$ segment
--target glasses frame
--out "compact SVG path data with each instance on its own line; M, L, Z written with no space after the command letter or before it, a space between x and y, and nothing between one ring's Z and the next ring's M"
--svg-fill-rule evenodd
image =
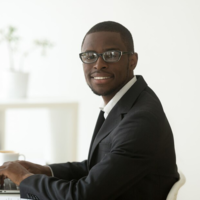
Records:
M135 53L133 52L128 52L116 50L110 50L110 51L106 51L102 53L98 54L98 53L92 51L84 52L80 53L79 56L82 62L86 64L88 64L95 63L98 59L99 57L103 57L102 58L105 62L112 63L117 62L121 59L122 55L129 54L133 55ZM108 52L113 52L111 51L117 52L121 53L120 54L119 57L117 61L106 61L104 57L105 53ZM88 62L90 63L86 62L85 63L82 59L82 57L81 56L85 53L95 53L97 56L96 60L92 62Z

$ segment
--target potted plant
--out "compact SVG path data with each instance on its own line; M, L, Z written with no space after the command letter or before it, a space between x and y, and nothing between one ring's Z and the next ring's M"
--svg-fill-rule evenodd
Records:
M19 61L19 66L16 66L15 60L15 56L14 55L16 54L18 45L21 38L17 35L17 29L12 26L7 27L9 28L4 29L0 29L0 44L2 43L6 43L7 45L9 61L9 67L0 72L0 98L17 98L26 97L28 84L29 76L29 72L27 72L27 70L24 65L24 60L32 53L36 50L41 50L41 55L46 55L46 53L47 49L53 46L52 43L47 40L35 40L32 45L29 49L21 53L21 55Z

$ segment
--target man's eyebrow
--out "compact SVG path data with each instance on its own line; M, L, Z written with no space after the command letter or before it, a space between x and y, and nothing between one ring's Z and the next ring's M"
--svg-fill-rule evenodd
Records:
M114 47L110 48L106 48L105 51L116 50L121 50L117 47Z
M84 52L83 50L83 54L85 52L97 52L93 50L86 50Z
M110 48L105 48L102 53L107 51L116 50L120 50L121 52L121 49L117 47L110 47L112 48L108 47ZM83 52L97 52L94 50L86 50Z

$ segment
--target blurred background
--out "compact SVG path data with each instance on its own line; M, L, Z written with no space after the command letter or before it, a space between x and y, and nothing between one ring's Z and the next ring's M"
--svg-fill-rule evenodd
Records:
M186 176L186 183L179 192L178 200L200 200L200 191L198 185L200 174L200 161L199 157L200 147L200 105L199 79L200 57L200 0L170 0L166 1L154 0L123 0L98 1L86 0L76 0L72 1L64 0L0 0L0 30L6 30L8 26L16 27L15 35L19 36L17 43L17 48L13 47L13 60L16 70L20 69L21 60L20 55L24 55L24 51L30 50L33 41L48 41L53 45L47 51L45 56L41 56L41 51L40 47L24 58L22 71L28 73L28 82L26 98L18 98L12 97L6 98L2 95L0 102L0 128L1 134L0 149L16 150L26 155L27 159L38 163L59 161L59 155L66 155L66 160L75 160L80 161L87 158L91 138L99 111L98 107L101 102L101 97L95 96L85 83L81 62L78 55L81 51L81 43L84 36L89 29L98 22L111 20L121 23L131 31L135 44L135 49L139 56L139 61L135 73L143 75L148 84L157 94L161 101L172 128L174 135L178 166ZM0 39L0 77L10 66L8 44ZM0 84L0 89L5 82ZM5 79L4 75L1 80Z

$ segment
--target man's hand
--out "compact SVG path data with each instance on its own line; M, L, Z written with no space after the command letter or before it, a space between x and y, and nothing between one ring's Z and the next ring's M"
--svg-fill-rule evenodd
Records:
M43 174L48 176L52 176L50 168L48 166L44 166L36 164L26 161L15 161L17 162L29 171L30 173L35 174Z
M4 163L1 167L0 165L0 177L1 181L0 182L2 183L4 178L7 177L11 179L16 185L20 185L21 181L22 181L26 178L32 175L33 175L33 174L29 172L26 168L22 166L19 162L15 161L16 162L8 162Z

